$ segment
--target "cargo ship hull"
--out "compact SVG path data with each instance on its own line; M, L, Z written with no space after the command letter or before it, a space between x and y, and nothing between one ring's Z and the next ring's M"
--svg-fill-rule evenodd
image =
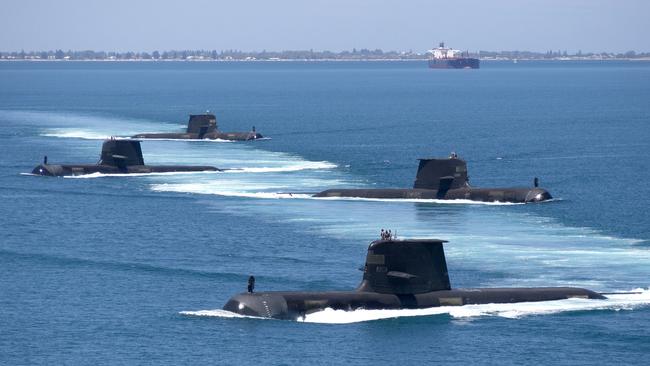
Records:
M428 62L429 68L436 69L478 69L480 65L479 59L475 58L455 58L453 59L429 59Z

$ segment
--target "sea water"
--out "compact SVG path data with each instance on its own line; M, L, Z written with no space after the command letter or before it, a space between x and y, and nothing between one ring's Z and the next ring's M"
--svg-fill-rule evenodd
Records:
M650 348L650 197L650 62L484 62L480 70L428 70L425 62L125 63L97 62L0 62L0 363L7 364L327 364L461 363L478 364L579 364L612 363L646 364ZM377 238L380 228L389 228L401 238L443 238L453 287L578 286L606 292L635 292L600 301L576 299L540 303L500 304L409 310L322 311L295 322L242 317L220 310L231 295L245 290L248 275L256 275L256 290L349 290L358 285L368 243ZM103 138L147 132L182 132L189 113L214 112L223 131L249 131L253 126L269 139L251 142L153 140L141 143L145 161L151 164L206 164L228 169L222 172L48 178L25 175L47 155L50 163L92 163L97 161ZM487 204L464 201L410 200L316 199L311 194L329 188L411 187L420 157L446 157L452 150L467 160L471 184L478 187L531 186L536 176L556 199L540 204Z

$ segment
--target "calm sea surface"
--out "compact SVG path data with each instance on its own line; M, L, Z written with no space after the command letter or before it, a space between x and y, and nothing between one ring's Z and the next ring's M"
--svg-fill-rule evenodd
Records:
M425 62L147 63L4 62L0 64L0 364L290 364L427 364L435 362L466 364L647 364L650 344L650 63L636 62L484 62L481 70L428 70ZM248 275L257 277L257 290L349 290L358 284L368 242L378 237L380 228L390 228L401 237L433 237L449 240L446 249L453 287L540 286L579 286L601 291L642 291L635 295L617 295L606 301L570 300L536 304L490 305L410 311L321 312L307 317L306 323L231 317L219 310L231 295L245 290ZM146 163L208 164L223 168L242 168L238 172L78 178L45 178L25 175L47 155L50 163L96 162L104 136L181 131L189 113L214 112L223 131L248 131L252 126L271 139L253 142L144 141L143 152ZM419 158L446 156L453 150L467 160L472 184L480 187L531 186L534 176L558 199L549 203L525 205L311 199L306 193L337 187L411 187Z

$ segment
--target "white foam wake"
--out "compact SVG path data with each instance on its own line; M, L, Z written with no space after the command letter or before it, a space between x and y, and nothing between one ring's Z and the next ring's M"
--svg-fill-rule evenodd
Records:
M482 205L497 206L520 205L525 203L497 202L485 202L462 199L452 200L428 199L396 199L374 198L348 197L314 197L312 193L304 193L298 192L294 193L276 192L244 191L233 189L229 189L225 186L220 186L210 183L181 183L177 184L165 183L151 185L152 191L201 194L231 197L242 197L268 199L307 199L327 201L357 201L380 202L403 203L423 203L461 205ZM269 172L278 172L283 170L269 170ZM236 172L231 169L228 173ZM253 188L249 184L248 188ZM267 186L267 189L273 187ZM287 189L290 187L281 187Z
M74 129L49 129L40 135L45 137L68 138L74 138L92 140L104 140L112 137L108 134L100 132Z
M251 167L233 168L226 171L226 172L231 173L254 173L277 172L290 172L306 170L332 169L337 167L337 165L326 161L302 161L282 166L272 167Z
M237 142L232 140L216 139L185 139L165 138L136 138L134 139L145 141L172 141L193 142L209 142L226 143Z
M217 139L211 139L207 138L203 139L187 139L165 138L137 138L138 140L149 141L172 141L195 142L221 142L230 143L240 141L244 140L230 140L215 138ZM273 138L267 137L254 139L248 140L244 141L255 141L270 140ZM153 133L160 133L158 132L150 132Z
M0 110L0 117L16 123L39 126L41 136L64 138L73 138L93 140L100 140L115 136L130 136L145 130L179 132L186 128L186 124L159 122L150 120L119 117L110 115L103 115L65 112L39 111Z
M224 310L220 309L216 309L214 310L210 310L188 311L182 311L178 313L182 315L193 316L214 317L229 318L245 318L266 319L270 318L265 318L248 316L239 314Z
M256 198L267 199L315 199L310 194L300 193L286 193L264 192L242 192L216 191L212 194L230 197ZM184 189L176 192L188 192ZM161 184L157 186L161 186L165 184ZM157 190L153 189L155 191Z
M115 137L122 139L132 139L131 135L124 136L120 136L112 134L106 131L96 131L72 128L55 128L46 130L40 135L45 137L68 138L74 138L92 140L103 140ZM146 141L169 141L192 142L206 142L227 143L236 142L231 140L217 139L189 139L167 138L132 138L134 139Z
M211 174L222 173L218 171L190 171L182 172L163 172L141 173L93 173L80 175L68 176L64 176L64 178L71 179L90 179L94 178L115 177L131 177L154 176L173 176L177 175L200 174Z
M409 203L424 203L447 204L477 205L490 205L494 206L513 205L521 205L525 203L502 202L496 201L492 202L472 201L474 200L460 199L447 200L441 199L400 199L378 198L349 197L313 197L311 198L322 200L344 200L355 201L386 202Z
M500 304L492 304L437 307L422 309L386 310L364 310L348 311L328 309L308 315L301 321L315 323L343 324L402 317L425 316L447 314L454 318L470 318L492 316L515 319L527 316L551 314L565 312L602 310L618 311L623 310L630 310L640 307L650 305L650 290L636 289L637 294L609 295L606 300L577 299L570 299L553 301Z

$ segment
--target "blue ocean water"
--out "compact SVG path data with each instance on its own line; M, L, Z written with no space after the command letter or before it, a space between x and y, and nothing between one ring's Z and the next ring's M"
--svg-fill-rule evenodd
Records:
M645 363L650 350L650 219L647 214L650 200L650 64L641 62L557 62L483 63L481 70L429 70L421 62L151 63L0 62L0 364L245 364L261 362L272 364L390 364L394 363L553 364ZM258 290L303 290L352 289L359 283L366 247L382 228L392 228L401 237L434 237L449 240L446 249L453 287L573 285L606 292L644 289L640 295L621 295L604 302L572 300L540 304L493 305L413 311L322 312L307 318L308 323L228 317L219 310L231 295L245 290L247 276L255 274ZM207 164L242 170L221 173L73 178L44 178L25 175L47 155L52 163L95 162L104 136L181 130L189 114L208 110L214 111L222 130L247 131L253 126L272 139L248 143L159 141L143 141L144 158L147 163ZM529 186L536 175L557 199L544 204L517 205L310 199L306 193L334 187L410 187L419 157L448 155L452 150L467 160L474 186Z

